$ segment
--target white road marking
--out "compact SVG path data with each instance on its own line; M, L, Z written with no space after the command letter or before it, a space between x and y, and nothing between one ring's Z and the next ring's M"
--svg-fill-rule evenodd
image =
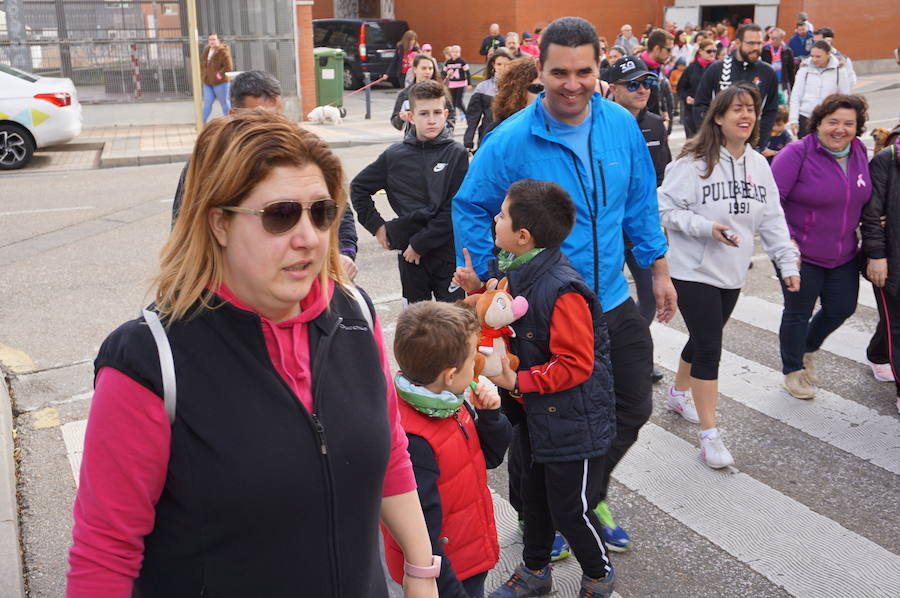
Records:
M79 420L62 425L61 429L66 449L67 455L72 471L76 487L77 488L79 484L79 475L82 459L87 420Z
M749 295L741 294L732 316L733 318L756 327L778 334L781 320L783 306ZM846 323L828 337L821 348L834 354L863 364L867 364L865 352L873 331L863 332L852 328L850 323Z
M638 440L615 470L614 477L674 518L723 549L792 595L797 597L846 596L895 598L900 587L900 556L820 515L802 504L743 473L728 473L712 470L701 462L698 448L649 422L642 429Z
M719 390L721 394L833 446L895 474L900 474L900 424L894 417L884 416L865 406L823 389L818 389L816 399L807 401L794 399L782 387L783 377L782 373L723 349L719 372ZM658 363L674 367L688 336L682 332L655 323L651 326ZM738 303L747 299L742 296Z
M7 216L26 215L44 213L64 212L71 211L90 210L95 208L92 206L79 206L77 207L50 208L15 211L0 212L0 217Z

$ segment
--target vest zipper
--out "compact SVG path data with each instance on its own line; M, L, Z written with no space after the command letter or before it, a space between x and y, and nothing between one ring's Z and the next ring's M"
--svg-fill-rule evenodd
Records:
M338 550L337 546L338 540L335 532L337 528L336 516L334 506L334 484L327 452L327 446L325 428L318 416L320 381L320 375L334 335L343 321L343 317L338 317L333 325L324 336L316 350L312 373L313 393L313 410L308 413L319 438L322 463L326 485L326 492L328 499L326 503L331 541L329 541L332 578L332 592L335 597L341 596Z
M343 321L343 317L337 317L336 321L326 332L315 353L315 359L310 361L313 365L312 377L313 389L313 411L306 409L292 389L283 379L269 360L273 373L294 400L295 406L303 412L316 433L318 440L325 483L327 500L326 507L330 529L328 530L332 580L332 595L336 598L341 598L337 542L335 513L332 504L334 497L334 486L327 452L326 433L325 428L315 411L318 403L320 384L318 383L323 364L334 335ZM260 340L265 347L265 340L260 326L259 331Z
M468 432L466 431L464 426L459 416L459 411L457 410L458 411L454 413L454 418L456 421L459 427L463 433L467 441L471 439L470 438Z
M327 444L325 434L325 429L323 425L316 414L312 413L311 415L313 420L315 429L318 434L320 442L320 449L322 456L327 455Z

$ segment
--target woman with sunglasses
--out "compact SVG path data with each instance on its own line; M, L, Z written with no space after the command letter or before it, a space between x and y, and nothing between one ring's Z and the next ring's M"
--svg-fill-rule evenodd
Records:
M439 574L419 504L380 328L369 301L349 283L337 259L337 219L347 203L341 164L324 141L277 114L260 111L215 120L202 131L191 158L182 211L161 254L153 311L120 326L104 342L95 363L95 389L86 434L69 561L68 596L219 597L270 596L388 596L379 556L379 518L402 546L406 561L405 596L437 597L434 579Z
M698 124L694 117L693 105L695 95L706 68L715 61L716 51L716 45L714 41L704 38L699 43L692 60L685 70L678 83L677 94L683 103L682 118L686 138L691 138L697 132Z
M787 290L796 294L800 287L798 263L799 252L791 241L775 180L765 158L752 148L758 143L760 94L751 83L738 83L718 92L696 136L688 140L677 159L667 167L664 181L658 190L661 223L667 228L670 246L669 258L671 277L678 293L678 305L690 335L681 355L674 384L667 392L666 407L693 423L700 423L701 458L712 468L728 467L734 461L717 428L718 371L722 348L723 329L736 305L752 255L755 235L759 234L763 249L777 265Z

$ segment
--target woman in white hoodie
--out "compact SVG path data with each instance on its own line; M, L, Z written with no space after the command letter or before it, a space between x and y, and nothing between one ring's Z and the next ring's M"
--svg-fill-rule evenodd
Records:
M666 406L693 423L700 423L701 456L710 467L720 468L732 465L733 459L716 427L716 404L718 396L718 369L722 346L722 331L737 301L752 256L754 235L760 234L763 249L779 267L788 289L799 290L798 250L791 241L779 199L778 189L766 159L752 149L758 141L760 97L756 87L745 82L725 89L717 94L697 134L686 143L678 159L667 166L664 181L658 192L661 222L668 230L670 249L668 256L671 277L678 293L678 303L689 332L689 338L682 352L674 385L669 389Z
M851 77L847 70L845 60L834 55L828 42L821 40L814 43L810 51L810 55L801 65L796 75L790 98L789 124L794 134L798 139L804 137L807 132L806 122L815 108L828 96L835 93L850 94Z

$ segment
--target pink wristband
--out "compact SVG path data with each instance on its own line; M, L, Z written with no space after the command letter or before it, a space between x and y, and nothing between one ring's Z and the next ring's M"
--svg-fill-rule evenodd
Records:
M404 560L404 571L406 575L417 578L436 578L440 576L441 562L441 557L436 555L432 555L432 563L430 566L424 567L413 565Z

